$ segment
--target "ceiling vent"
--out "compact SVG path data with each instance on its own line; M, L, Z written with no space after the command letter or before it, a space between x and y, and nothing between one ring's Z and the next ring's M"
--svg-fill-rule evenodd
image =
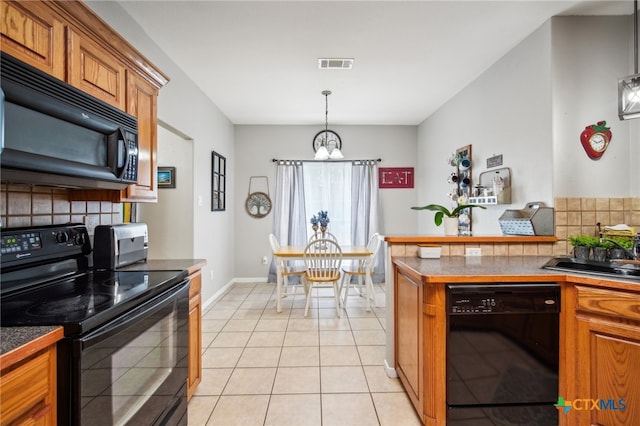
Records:
M352 58L318 58L318 65L320 69L351 69L353 65L354 59Z

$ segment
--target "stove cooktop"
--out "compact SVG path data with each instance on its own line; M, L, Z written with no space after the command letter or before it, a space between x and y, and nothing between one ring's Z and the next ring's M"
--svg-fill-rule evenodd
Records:
M187 275L187 271L90 271L40 286L1 297L0 326L21 326L60 325L64 327L65 336L82 334L107 322L121 314L150 300L184 280Z

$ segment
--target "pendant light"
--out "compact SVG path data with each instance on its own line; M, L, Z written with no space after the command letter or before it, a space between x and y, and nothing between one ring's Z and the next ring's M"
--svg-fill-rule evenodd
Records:
M619 80L618 85L619 108L618 113L620 120L640 118L640 75L638 71L638 13L637 0L634 0L634 11L633 15L634 27L634 74L626 77Z
M334 148L329 152L328 142L329 138L328 121L328 97L332 92L328 90L325 90L321 92L325 97L325 127L324 136L321 140L321 145L317 150L314 157L315 160L342 159L344 157L340 150L338 146Z

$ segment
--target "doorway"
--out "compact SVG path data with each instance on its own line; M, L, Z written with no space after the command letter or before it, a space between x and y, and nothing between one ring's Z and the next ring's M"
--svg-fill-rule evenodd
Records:
M164 122L159 122L158 129L158 136L157 163L159 167L175 167L175 188L158 187L158 203L138 203L138 221L146 223L148 227L149 239L148 258L153 259L188 259L193 258L194 244L193 217L194 213L193 198L193 140Z

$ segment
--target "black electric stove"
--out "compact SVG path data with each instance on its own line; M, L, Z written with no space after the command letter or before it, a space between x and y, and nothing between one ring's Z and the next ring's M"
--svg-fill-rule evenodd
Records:
M1 233L0 326L29 326L58 325L64 327L64 337L57 345L57 423L71 426L88 424L109 426L118 424L187 425L187 408L186 387L188 364L188 330L189 282L186 271L140 271L100 270L91 268L91 246L86 227L80 223L39 227L3 229Z
M83 334L121 315L127 311L174 286L186 277L186 271L149 271L145 272L131 271L122 272L116 271L87 271L30 289L17 292L9 296L2 296L0 325L5 326L22 326L59 325L63 326L65 336Z
M187 271L122 271L94 270L89 267L90 240L84 225L70 224L31 228L6 229L2 231L2 292L0 325L5 326L63 325L65 336L82 334L111 320L165 291L185 279Z

